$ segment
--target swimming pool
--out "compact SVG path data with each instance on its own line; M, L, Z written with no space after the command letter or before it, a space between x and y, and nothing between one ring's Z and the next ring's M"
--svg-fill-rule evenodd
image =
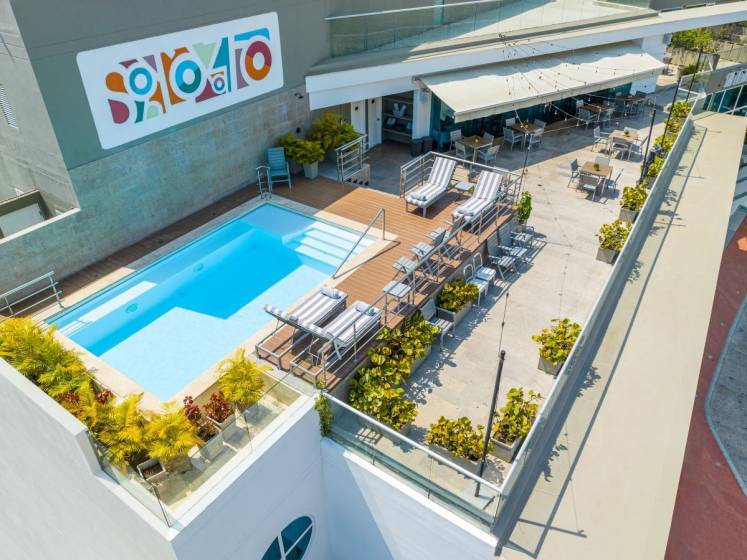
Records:
M57 325L60 332L122 373L162 401L168 400L263 327L270 318L262 309L266 303L285 309L332 274L359 237L360 233L269 203L260 206L216 229L53 318L49 322ZM353 252L356 256L376 240L367 235Z

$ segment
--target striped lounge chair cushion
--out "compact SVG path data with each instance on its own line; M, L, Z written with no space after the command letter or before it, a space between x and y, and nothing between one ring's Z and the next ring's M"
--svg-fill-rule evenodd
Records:
M364 334L379 321L381 310L371 307L367 303L360 301L356 301L353 305L349 307L341 314L332 321L325 329L326 333L331 338L335 338L343 346L348 346L354 342L354 334L359 336Z
M474 192L473 198L494 200L493 199L497 198L503 176L500 173L483 171L481 174Z
M453 217L462 216L469 221L472 218L482 213L493 204L493 201L488 199L482 199L472 197L467 201L452 212Z
M424 185L409 195L408 196L410 202L417 203L417 201L429 201L434 195L438 195L447 189L454 172L456 161L437 156L432 167L428 179Z
M316 293L290 313L290 318L299 323L308 323L317 324L326 318L346 297L345 293L330 287L324 286Z

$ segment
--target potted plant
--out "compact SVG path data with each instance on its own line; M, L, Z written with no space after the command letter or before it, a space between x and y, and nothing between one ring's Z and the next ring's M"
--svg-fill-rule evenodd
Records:
M272 368L268 365L261 365L245 357L245 348L239 348L233 357L222 361L219 365L218 389L225 399L234 405L235 415L238 420L242 411L254 404L262 397L264 386L264 374Z
M478 288L475 284L467 283L464 279L458 278L450 282L447 282L439 293L437 299L437 313L439 317L451 321L456 327L467 314L473 302L478 296Z
M517 232L523 232L532 210L532 195L527 191L523 191L518 201L516 210L518 223L516 229Z
M105 424L98 433L98 439L108 448L110 461L114 464L121 467L127 464L135 465L147 459L145 439L145 427L147 423L147 417L138 409L141 395L137 394L127 397L117 404L112 406L107 417Z
M328 159L334 160L334 150L339 147L359 137L360 133L356 131L352 125L344 121L341 115L330 112L326 112L314 121L312 128L309 134L310 140L319 142L324 153L326 153Z
M613 264L617 258L632 228L632 224L627 224L618 219L608 224L604 224L596 235L599 241L599 247L596 259L609 264Z
M511 463L521 446L537 415L542 396L530 389L525 397L523 388L517 387L509 390L506 395L506 403L495 416L496 420L492 433L492 454L502 461Z
M332 431L332 423L334 418L330 407L328 398L323 394L321 394L316 398L314 406L319 416L320 432L323 437L329 437Z
M663 157L655 156L653 162L651 162L647 170L646 174L646 178L649 184L653 184L655 179L661 171L665 160Z
M286 157L290 161L289 165L291 173L298 173L302 170L302 166L297 160L297 155L298 145L301 140L294 133L287 133L278 140L277 145L284 148Z
M218 427L208 419L204 417L199 407L191 396L186 396L183 400L183 411L188 420L194 425L197 431L197 436L206 443L200 447L200 455L206 460L211 461L215 459L224 449L223 441L221 437L214 437L220 433Z
M324 152L319 142L306 140L300 140L295 151L295 160L303 165L304 173L305 177L309 179L315 179L318 175L318 163L324 159Z
M438 327L423 319L420 311L416 311L413 315L405 319L399 328L393 329L383 328L376 339L384 343L369 350L369 358L374 365L383 365L387 363L396 364L401 367L401 374L405 377L417 369L430 353L433 341L439 331Z
M625 187L622 194L621 205L619 220L628 223L633 223L637 217L638 214L644 205L648 195L648 191L643 184L640 183L632 187Z
M192 469L192 465L188 453L191 449L204 443L197 435L197 428L184 414L174 402L164 404L164 413L155 416L149 421L145 429L145 437L146 445L150 458L157 460L166 472L185 472Z
M220 430L224 430L233 422L234 418L233 411L231 406L220 392L215 392L210 395L209 401L203 406L207 419L211 421Z
M367 368L359 368L350 383L348 398L351 405L362 412L371 416L405 435L409 432L412 422L417 415L416 404L404 397L404 389L400 386L403 379L396 366L391 364Z
M571 351L581 330L580 325L567 318L562 319L553 319L550 323L556 323L552 326L544 329L537 335L532 336L532 340L539 344L539 360L538 369L543 371L552 375L557 375Z
M434 446L439 453L452 460L464 469L474 472L481 457L484 437L484 426L478 425L474 429L468 417L462 417L455 419L447 419L442 415L436 423L431 424L425 438L428 443Z

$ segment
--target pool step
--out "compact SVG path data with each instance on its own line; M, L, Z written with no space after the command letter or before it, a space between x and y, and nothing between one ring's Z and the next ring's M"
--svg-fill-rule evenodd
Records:
M294 248L295 252L301 255L306 256L329 265L337 269L341 261L341 257L335 257L325 252L313 248L307 245L300 245Z
M358 255L373 243L373 239L366 237L356 246L358 237L355 233L339 229L323 223L317 223L308 228L290 244L290 247L300 253L332 265L337 266L355 246L352 256Z

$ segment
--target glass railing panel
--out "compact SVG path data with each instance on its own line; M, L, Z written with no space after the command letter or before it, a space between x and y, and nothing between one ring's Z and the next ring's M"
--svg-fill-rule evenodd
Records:
M590 0L559 0L552 2L504 0L470 0L462 2L370 12L364 14L334 15L327 18L330 24L333 57L365 51L415 47L443 41L517 32L538 28L574 24L592 19L612 20L630 16L650 7L650 0L626 0L614 2L601 2Z
M129 465L115 465L109 459L108 450L100 443L92 441L103 471L146 507L169 525L173 525L176 515L188 497L207 483L214 484L221 478L217 472L239 453L245 450L251 450L256 439L261 435L263 440L275 430L280 428L282 423L272 423L302 395L280 379L267 375L264 378L264 392L258 401L226 421L217 433L199 447L194 448L186 459L166 472L147 480Z
M390 430L368 417L335 399L328 397L333 417L331 437L344 447L367 459L374 464L387 470L433 501L442 505L464 518L483 526L492 526L499 505L500 494L496 485L467 474L447 458L443 458L397 432Z

